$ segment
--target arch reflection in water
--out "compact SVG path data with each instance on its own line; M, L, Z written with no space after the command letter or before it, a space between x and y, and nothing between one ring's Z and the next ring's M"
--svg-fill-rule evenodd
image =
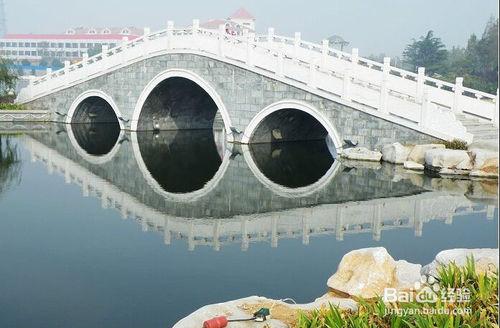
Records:
M280 185L290 188L299 188L308 186L313 184L322 178L329 170L335 161L329 151L326 141L319 140L313 141L305 141L259 144L251 144L249 147L253 160L261 172L270 180Z
M222 166L223 162L227 162L223 147L218 146L215 141L221 139L214 136L215 130L179 130L175 131L163 131L155 133L147 132L133 133L136 160L141 168L147 171L142 174L169 195L176 194L192 194L203 189L218 176L222 174L221 170L228 164Z
M83 149L87 154L95 156L102 156L108 154L115 146L119 139L120 133L120 127L118 123L102 123L98 124L79 124L71 125L69 129L77 144L79 148Z

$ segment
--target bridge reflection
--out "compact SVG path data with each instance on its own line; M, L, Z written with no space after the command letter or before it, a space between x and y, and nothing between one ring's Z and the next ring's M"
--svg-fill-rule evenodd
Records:
M143 230L161 233L167 245L174 239L186 239L190 250L202 245L213 247L216 251L227 243L239 243L244 251L253 242L268 242L275 248L282 238L302 238L303 244L308 244L310 237L328 234L339 240L350 234L371 233L374 240L380 240L383 231L397 229L413 229L416 236L421 236L425 222L439 220L451 224L455 217L468 213L478 213L492 219L495 205L487 205L488 198L496 200L496 194L488 194L488 188L480 181L459 181L456 185L442 186L452 182L436 178L405 176L405 172L394 172L394 166L333 161L318 155L310 157L319 172L327 171L323 176L311 174L286 186L285 176L307 165L303 163L290 164L294 153L304 156L302 148L298 145L288 149L277 146L224 150L218 148L208 134L200 132L190 150L198 154L185 153L185 138L178 134L123 136L112 161L100 164L88 162L73 146L66 136L52 132L30 135L25 139L33 160L45 163L50 173L57 172L64 175L66 182L80 185L84 197L92 196L100 199L103 208L112 208L120 212L123 218L132 218L141 224ZM152 176L160 181L162 188L189 194L201 186L204 193L188 199L173 199L159 193L146 180L137 159L139 154ZM316 188L300 195L282 191L306 188L314 184ZM205 169L184 181L183 177L198 169L198 165L208 165ZM485 205L473 207L471 199L485 198ZM264 177L273 184L263 183ZM216 180L209 189L204 187ZM164 168L174 172L163 172ZM258 168L260 176L254 174ZM140 154L134 153L139 148Z

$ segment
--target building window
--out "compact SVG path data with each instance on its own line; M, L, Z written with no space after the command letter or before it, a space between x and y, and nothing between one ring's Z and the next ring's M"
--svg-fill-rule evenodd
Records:
M25 42L24 45L24 47L30 47L30 43L29 42Z
M9 42L7 42L6 45L7 47L11 47L11 43Z
M67 31L66 29L66 34L69 35L74 35L75 34L75 30L73 29L68 29Z
M86 46L86 44L84 43L80 43L80 48L85 48Z
M19 55L22 56L24 56L24 51L19 51Z
M18 47L17 42L13 42L12 45L12 47L17 47L17 45Z
M73 52L72 55L74 57L78 57L79 56L78 52Z
M97 34L97 31L96 30L92 28L93 29L89 29L87 33L88 34Z
M104 34L111 34L111 31L109 29L105 28L106 29L103 29L101 33Z
M70 48L71 46L71 44L69 43L65 43L65 48Z
M123 30L122 28L121 34L125 35L129 35L130 34L130 30L126 28L124 28Z
M34 42L32 42L31 45L32 48L36 48L36 43Z
M11 50L7 50L6 53L7 55L11 55Z
M5 43L4 42L0 42L0 47L4 47L5 45Z
M12 51L13 56L14 55L17 55L18 53L18 52L14 50L15 51Z

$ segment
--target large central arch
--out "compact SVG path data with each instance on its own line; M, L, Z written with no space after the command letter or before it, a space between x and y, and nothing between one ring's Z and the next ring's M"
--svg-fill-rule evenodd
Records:
M226 138L229 142L233 141L232 133L230 133L232 125L229 114L221 98L210 84L198 75L190 71L182 69L168 69L155 76L147 85L141 93L136 104L132 117L131 126L131 131L137 131L139 123L140 116L144 106L150 94L163 82L171 78L182 78L193 82L204 90L212 99L221 115L226 133Z

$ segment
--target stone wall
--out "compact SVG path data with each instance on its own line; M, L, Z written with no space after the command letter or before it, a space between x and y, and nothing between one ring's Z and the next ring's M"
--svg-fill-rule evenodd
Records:
M265 107L281 100L296 100L305 102L317 108L335 127L341 140L347 139L371 149L396 141L403 143L419 143L433 141L434 138L416 131L323 98L300 89L229 64L198 55L188 54L169 54L148 59L131 65L36 100L28 104L29 108L56 111L66 113L75 99L84 92L93 89L100 90L111 96L126 122L125 128L130 128L132 115L141 92L156 75L168 69L184 69L193 72L209 83L217 91L229 114L232 125L239 131L244 131L254 116ZM64 121L66 117L53 115L59 121Z

